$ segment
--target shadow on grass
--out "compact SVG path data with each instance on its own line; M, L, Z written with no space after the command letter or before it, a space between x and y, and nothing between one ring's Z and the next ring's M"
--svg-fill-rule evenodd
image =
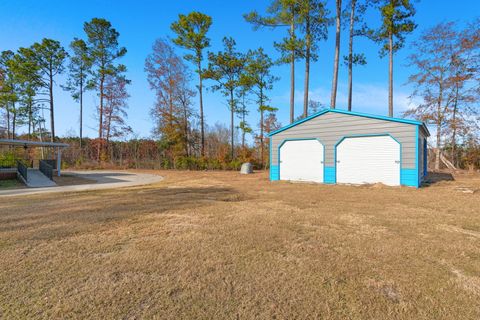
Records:
M6 180L0 180L0 190L6 190L24 188L25 186L25 185L17 180L18 179L8 179Z
M19 240L40 240L61 239L73 235L94 232L99 229L107 227L110 223L120 223L125 220L133 220L143 215L154 214L161 214L169 210L195 208L206 206L218 201L229 202L243 200L242 195L233 189L225 187L187 187L183 188L148 188L137 190L124 190L80 193L64 196L60 199L50 195L46 197L34 197L27 200L17 199L2 207L2 215L0 215L0 238L9 237Z
M422 185L423 186L427 187L443 181L453 181L455 180L452 174L451 173L439 172L428 172L428 174L425 180Z

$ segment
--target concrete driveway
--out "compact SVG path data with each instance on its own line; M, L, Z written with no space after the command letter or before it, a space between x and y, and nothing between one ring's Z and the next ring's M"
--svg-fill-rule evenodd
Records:
M112 171L100 170L98 171L64 171L65 174L78 176L79 177L96 181L97 183L76 185L60 186L41 188L28 188L20 189L0 190L0 196L11 196L58 192L72 192L85 191L116 188L138 186L151 184L159 182L163 180L161 176L152 174L123 171Z

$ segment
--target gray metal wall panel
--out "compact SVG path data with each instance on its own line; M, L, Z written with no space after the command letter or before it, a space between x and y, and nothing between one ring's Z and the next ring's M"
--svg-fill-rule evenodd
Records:
M342 137L350 135L359 135L380 134L389 133L402 144L402 168L415 168L415 142L416 138L415 125L394 122L351 115L329 112L288 129L277 134L272 137L272 165L278 165L278 147L280 143L286 139L318 138L325 146L325 166L334 166L334 146Z

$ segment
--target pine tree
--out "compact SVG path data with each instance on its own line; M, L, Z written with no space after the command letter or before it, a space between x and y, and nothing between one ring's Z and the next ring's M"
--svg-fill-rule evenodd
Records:
M230 151L231 159L235 158L234 149L234 132L235 128L234 123L234 116L237 111L237 105L236 92L241 88L240 79L245 63L245 59L243 55L236 51L236 43L234 39L230 37L225 37L223 40L224 50L217 53L209 52L208 58L209 62L208 69L205 73L205 78L214 80L216 84L211 87L215 91L221 91L224 96L228 98L228 104L231 116L230 123L231 137L230 141L231 147Z
M349 29L349 40L348 55L343 57L348 68L348 110L351 111L352 109L353 81L353 65L366 65L367 61L365 55L362 53L355 53L353 47L354 38L362 36L368 37L372 37L373 32L363 21L363 19L369 4L369 0L364 0L364 2L357 0L350 0L347 12L349 19L348 27Z
M301 26L302 32L305 34L304 45L305 52L302 54L305 58L304 96L303 107L303 117L307 117L308 115L309 92L310 72L310 62L318 60L318 56L316 52L318 49L318 42L322 40L326 40L328 36L328 27L330 24L330 19L328 16L329 12L326 8L326 4L324 1L314 0L300 0L300 9L299 16L301 20Z
M203 56L203 50L210 46L210 39L206 36L212 23L211 17L199 12L192 12L187 15L179 15L179 20L171 24L171 28L177 37L173 40L175 44L192 52L192 54L185 55L185 59L195 64L196 68L195 72L198 74L199 80L198 89L199 93L200 115L201 137L201 153L203 157L205 154L205 126L203 102L203 78L204 78L202 66Z
M274 46L281 54L280 63L290 63L290 122L293 123L295 116L295 68L295 62L299 59L303 57L305 43L302 39L298 39L296 33L296 28L301 22L300 12L301 8L298 0L274 0L267 10L267 16L263 17L254 11L244 16L247 21L253 24L254 28L267 27L273 28L282 27L288 27L288 37L286 37L280 42L275 42Z
M383 57L388 53L389 57L389 83L388 112L389 116L393 118L393 61L394 53L403 47L405 43L405 37L415 29L416 25L412 19L415 14L415 9L412 4L411 0L373 0L379 7L382 18L382 26L374 33L374 39L382 45L380 52L380 56Z
M336 0L336 19L335 17L336 32L335 47L334 64L332 82L331 98L330 105L333 110L336 106L336 99L338 83L339 55L340 57L340 42L341 30L340 28L341 24L342 0Z
M124 56L127 51L125 47L120 47L118 42L119 34L112 26L110 22L101 18L94 18L89 22L84 23L84 30L87 36L87 44L92 66L91 72L92 78L89 83L89 86L97 91L99 97L98 116L98 136L100 145L97 150L97 160L100 161L101 156L103 135L104 131L105 87L106 78L114 72L116 60Z
M70 48L72 52L68 66L69 73L67 83L63 88L71 93L72 98L79 103L79 127L80 149L82 149L83 141L83 94L88 88L89 75L91 72L92 64L92 60L89 54L89 50L84 40L75 38L70 44Z
M265 163L264 159L265 139L265 135L264 137L265 129L264 125L265 123L265 112L275 112L277 109L268 105L269 98L268 97L268 91L272 90L274 82L279 79L271 74L271 69L274 64L271 58L266 54L262 48L259 49L248 52L246 61L245 70L241 78L241 83L249 87L251 91L255 96L258 107L258 111L260 114L260 120L259 124L260 128L260 133L259 137L260 143L260 158L262 167Z
M31 48L33 54L32 58L35 60L42 78L42 86L48 90L48 100L50 112L51 139L52 143L55 139L55 127L54 104L54 90L55 77L63 73L64 69L64 62L68 55L65 49L61 46L60 42L55 40L44 38L41 43L34 43Z

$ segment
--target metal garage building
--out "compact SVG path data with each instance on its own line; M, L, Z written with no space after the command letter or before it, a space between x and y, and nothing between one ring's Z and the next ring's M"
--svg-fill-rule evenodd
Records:
M394 186L401 185L419 187L427 172L427 138L431 135L423 122L418 121L372 115L335 109L326 109L270 133L270 180L310 181L324 183L350 183L354 184L373 183L381 183Z

